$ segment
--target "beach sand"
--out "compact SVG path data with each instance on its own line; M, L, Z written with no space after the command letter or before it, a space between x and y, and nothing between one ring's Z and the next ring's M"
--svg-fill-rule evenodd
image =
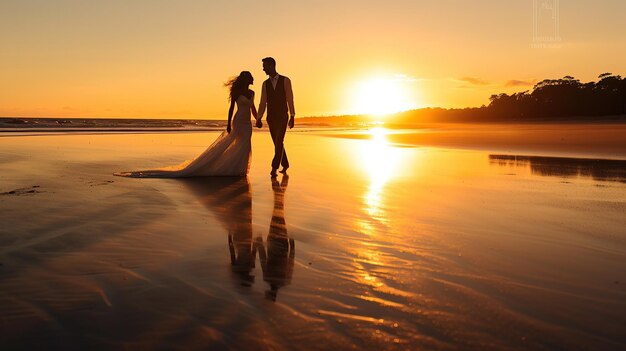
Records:
M584 149L587 160L531 157L521 149L461 150L427 147L379 130L354 137L334 133L289 132L286 143L292 165L287 180L280 175L276 184L269 179L272 144L267 132L254 132L252 168L247 179L138 179L114 177L111 173L173 165L197 156L218 133L193 133L18 136L0 137L0 349L193 349L206 350L451 349L625 349L626 341L626 184L623 161L599 161L595 158L618 158L621 151ZM534 155L546 154L534 147Z

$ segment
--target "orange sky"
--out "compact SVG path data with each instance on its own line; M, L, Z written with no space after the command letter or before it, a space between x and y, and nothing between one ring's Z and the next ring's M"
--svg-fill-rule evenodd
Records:
M361 82L372 79L391 80L400 87L412 107L438 106L445 107L481 106L492 93L527 90L540 78L557 78L570 74L587 81L606 71L624 75L626 51L626 0L561 0L558 18L561 41L547 45L533 45L533 0L503 1L484 0L464 1L427 1L413 0L391 1L271 1L264 4L257 1L200 1L135 0L131 1L2 0L0 9L0 116L196 118L226 119L228 94L221 84L241 70L250 70L256 79L253 89L258 90L264 77L260 59L272 55L278 62L277 71L292 78L298 116L325 115L359 112Z

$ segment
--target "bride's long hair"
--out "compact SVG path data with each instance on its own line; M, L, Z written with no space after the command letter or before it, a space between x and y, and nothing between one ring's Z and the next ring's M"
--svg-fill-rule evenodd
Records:
M241 95L247 92L249 86L253 81L253 77L249 71L242 71L237 77L233 77L224 84L225 87L229 87L230 91L229 98L230 101L234 101Z

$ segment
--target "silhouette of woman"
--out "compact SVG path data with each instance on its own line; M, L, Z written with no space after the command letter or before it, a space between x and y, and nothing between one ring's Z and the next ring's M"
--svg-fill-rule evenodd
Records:
M253 82L253 78L250 72L242 71L239 76L230 80L225 85L230 88L230 104L227 129L201 154L196 158L190 161L185 161L181 165L159 169L113 173L117 176L145 178L174 178L208 176L244 176L248 173L250 166L252 126L251 113L256 119L257 113L254 103L254 92L248 88ZM235 103L237 107L237 111L233 117Z
M252 214L252 203L249 183L247 178L233 177L216 177L214 178L205 178L187 179L183 182L198 196L200 202L211 210L227 232L232 270L236 275L243 286L250 286L254 281L254 277L251 273L255 264L257 247L253 245Z

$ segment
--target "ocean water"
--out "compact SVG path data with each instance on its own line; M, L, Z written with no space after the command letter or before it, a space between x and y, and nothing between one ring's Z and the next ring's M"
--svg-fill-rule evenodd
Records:
M0 118L0 132L20 132L24 133L43 132L109 131L148 131L171 130L200 130L207 131L224 129L227 123L227 120L217 120L203 119L199 120L183 119L150 119L96 118L19 118L21 117L9 118Z

